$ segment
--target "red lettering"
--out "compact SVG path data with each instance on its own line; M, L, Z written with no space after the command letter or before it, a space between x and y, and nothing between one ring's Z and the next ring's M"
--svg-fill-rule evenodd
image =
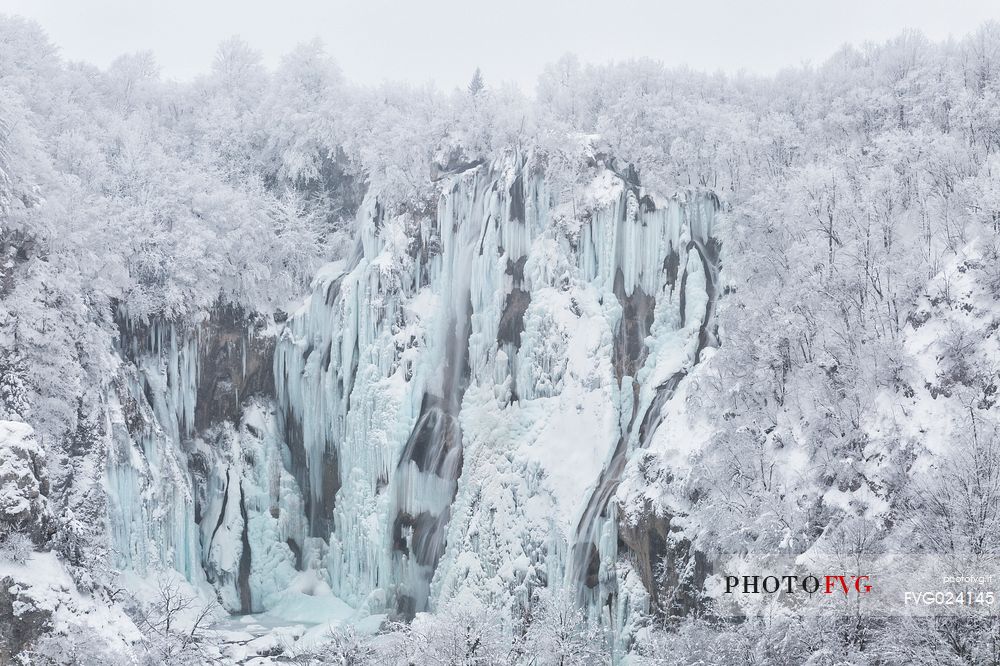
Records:
M845 594L846 596L849 591L849 585L846 580L845 576L841 575L838 576L828 575L825 578L825 594L832 594L838 581Z

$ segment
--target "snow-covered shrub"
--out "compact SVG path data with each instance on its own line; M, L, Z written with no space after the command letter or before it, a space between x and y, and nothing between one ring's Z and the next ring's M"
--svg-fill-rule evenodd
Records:
M291 662L303 666L311 666L321 664L330 664L344 666L374 666L386 663L385 657L395 651L393 638L397 638L403 634L402 630L387 639L380 639L358 633L352 626L331 628L329 635L323 638L322 644L313 649L299 653L290 658Z
M33 550L33 545L30 538L24 533L7 529L0 529L0 562L9 562L15 564L24 564Z
M957 384L971 386L976 382L978 371L975 365L975 352L979 342L978 338L968 330L957 326L953 326L941 340L941 383L943 387L947 388Z
M535 661L528 661L541 666L572 666L609 663L611 658L608 643L600 628L587 622L586 617L572 594L564 590L557 591L542 589L537 592L524 638L523 653L533 657Z
M62 626L59 630L44 634L32 647L19 656L20 662L26 666L122 666L136 664L136 655L109 645L106 637L86 624L70 623Z
M113 568L101 513L92 510L85 514L77 515L67 507L54 523L54 531L49 546L60 556L78 589L89 592L112 581L118 573Z
M916 478L904 495L909 511L908 525L916 537L912 541L930 552L995 557L1000 553L1000 424L976 418L963 428L963 432L957 439L957 451L951 459L935 461L929 473Z
M387 663L406 663L418 665L444 664L458 666L484 666L498 664L515 663L513 658L516 654L516 641L504 628L505 622L502 612L479 604L473 600L467 599L430 614L419 614L409 626L401 629L407 640L393 641L384 655Z
M984 260L982 269L985 281L991 292L995 297L1000 297L1000 235L994 234L985 240Z
M162 575L157 580L155 592L150 599L132 597L125 610L143 636L143 664L197 664L206 663L218 652L217 635L206 630L220 612L218 604L202 602L180 582L170 576Z

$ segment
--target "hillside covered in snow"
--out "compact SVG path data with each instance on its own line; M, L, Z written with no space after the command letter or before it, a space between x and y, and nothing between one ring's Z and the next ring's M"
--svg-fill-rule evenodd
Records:
M6 17L0 20L0 663L37 664L1000 664L999 611L911 615L853 602L813 609L776 598L725 598L726 576L766 570L778 558L800 574L819 559L974 563L977 572L1000 573L1000 26L991 23L961 40L938 44L911 33L884 44L841 50L820 67L790 69L770 78L710 76L642 60L593 67L568 56L547 67L532 98L476 76L468 90L354 86L316 42L298 47L272 72L243 41L228 40L204 75L187 84L163 80L149 54L125 55L105 70L63 60L36 24Z

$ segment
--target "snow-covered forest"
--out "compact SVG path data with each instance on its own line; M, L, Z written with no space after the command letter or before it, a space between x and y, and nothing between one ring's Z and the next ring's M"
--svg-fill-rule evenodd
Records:
M149 53L125 54L105 69L65 60L36 23L0 16L0 664L1000 664L999 611L928 617L879 614L859 603L810 614L780 603L747 601L737 619L718 605L719 557L738 556L746 572L769 557L912 555L971 560L1000 576L1000 23L941 44L912 32L878 45L845 47L820 65L787 69L772 77L712 75L643 60L596 66L567 56L548 66L530 93L494 83L472 63L466 89L354 84L317 41L300 45L273 69L243 40L224 41L203 75L185 84L166 79Z

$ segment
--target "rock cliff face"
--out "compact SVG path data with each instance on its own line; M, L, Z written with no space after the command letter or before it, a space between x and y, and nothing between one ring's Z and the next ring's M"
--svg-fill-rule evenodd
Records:
M491 163L469 165L437 181L442 193L432 215L390 211L371 192L358 212L359 238L353 257L322 269L303 305L283 323L255 324L237 312L221 308L195 327L157 323L140 325L121 317L123 370L112 412L114 443L109 457L110 523L123 568L170 565L192 580L211 582L232 612L259 611L277 604L293 582L308 579L360 609L409 617L465 593L507 604L526 604L533 586L570 588L598 619L627 602L658 608L661 563L680 556L669 538L669 516L618 525L615 494L625 467L664 419L663 408L719 336L714 320L720 269L719 245L712 232L718 203L710 193L688 192L661 199L608 169L597 168L583 200L557 207L543 171L527 156L511 153ZM619 586L619 560L637 568L646 591L638 595Z
M31 545L44 546L52 533L52 518L48 501L50 489L43 450L36 441L31 427L23 423L0 420L0 549L4 555L4 565L8 559L18 560L29 553ZM12 663L15 656L51 628L51 608L36 604L21 582L0 570L0 664Z
M51 611L37 606L28 596L22 594L16 581L11 577L0 577L0 663L13 663L13 658L51 629Z
M15 535L26 535L37 546L43 546L51 535L51 515L48 500L50 490L44 450L36 443L31 427L26 424L8 421L0 421L0 546Z

